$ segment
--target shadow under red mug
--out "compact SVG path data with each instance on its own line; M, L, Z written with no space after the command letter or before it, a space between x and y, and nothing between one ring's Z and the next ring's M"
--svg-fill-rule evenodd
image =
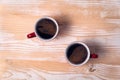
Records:
M67 47L66 51L65 55L66 53L66 58L69 63L73 65L79 65L79 66L84 64L87 63L90 58L98 58L98 55L94 53L90 53L90 51L89 47L85 44L81 42L75 42L71 44Z
M54 39L57 35L59 31L59 27L57 21L54 19L50 17L44 17L40 19L39 19L37 23L35 25L35 31L31 33L30 32L27 36L27 38L39 37L41 39L45 40L49 40Z

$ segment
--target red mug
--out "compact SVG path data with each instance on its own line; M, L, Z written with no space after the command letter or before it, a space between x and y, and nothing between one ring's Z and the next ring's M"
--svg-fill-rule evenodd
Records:
M46 40L50 40L54 39L57 35L59 31L59 27L57 21L54 19L50 17L44 17L40 19L39 19L35 25L35 31L31 33L30 32L27 36L27 38L39 37L41 39Z
M86 64L89 60L91 58L95 58L93 59L98 58L98 55L94 53L90 53L90 49L89 48L85 43L79 42L74 42L68 46L66 50L66 54L65 52L66 55L65 55L68 62L71 64L76 66L77 65L82 66L80 65Z

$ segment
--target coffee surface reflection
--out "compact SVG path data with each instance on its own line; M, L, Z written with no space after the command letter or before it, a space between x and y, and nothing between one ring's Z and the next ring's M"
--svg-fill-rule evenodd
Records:
M36 32L41 38L46 39L51 39L56 33L57 29L55 24L52 20L48 19L43 19L39 21L38 22L36 25Z
M86 49L83 45L79 44L78 45L77 43L72 45L68 48L67 53L67 59L73 64L79 64L83 63L86 59L88 54Z

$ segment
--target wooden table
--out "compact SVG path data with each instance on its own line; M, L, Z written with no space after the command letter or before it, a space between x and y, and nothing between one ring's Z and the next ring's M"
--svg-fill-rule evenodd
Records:
M0 80L120 80L120 0L74 0L38 0L0 0ZM78 41L85 42L89 46L91 50L99 55L99 59L90 59L86 65L80 66L76 66L70 65L67 61L65 57L65 53L66 47L74 41ZM58 36L54 40L48 41L44 41L37 38L27 39L26 36L29 33L34 31L34 26L37 20L45 16L49 16L55 18L59 23L60 27L60 31Z

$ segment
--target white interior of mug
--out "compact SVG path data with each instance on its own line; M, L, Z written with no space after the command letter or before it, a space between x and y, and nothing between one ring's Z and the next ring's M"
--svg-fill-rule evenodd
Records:
M59 27L57 21L54 19L50 17L44 17L42 18L41 18L36 22L35 27L35 32L36 36L43 40L50 40L54 39L57 35L59 31ZM41 37L38 35L36 30L37 24L39 21L43 20L44 19L48 19L52 21L53 21L56 26L56 32L53 37L49 39L45 39Z
M86 44L81 42L74 42L68 46L66 50L65 55L66 58L69 63L75 66L80 66L86 63L87 63L90 58L90 50ZM86 48L87 52L87 57L83 62L79 64L75 64L69 61L67 57L67 52L69 48L73 45L75 44L79 44L82 45Z

